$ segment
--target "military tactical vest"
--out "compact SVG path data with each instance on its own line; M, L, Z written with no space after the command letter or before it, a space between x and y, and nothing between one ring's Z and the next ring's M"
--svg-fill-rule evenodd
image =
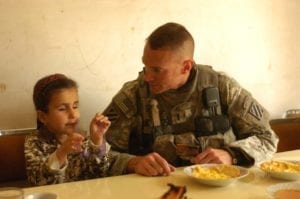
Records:
M211 111L205 108L205 102L203 99L203 90L207 88L218 88L218 76L216 72L212 70L211 66L203 65L195 65L187 84L175 91L168 91L165 93L153 96L150 93L147 84L143 79L143 74L140 74L139 79L138 101L137 105L138 121L137 129L131 133L129 146L129 152L138 155L143 155L153 151L152 146L155 139L158 136L166 134L180 134L188 132L196 132L195 119L198 118L209 117Z

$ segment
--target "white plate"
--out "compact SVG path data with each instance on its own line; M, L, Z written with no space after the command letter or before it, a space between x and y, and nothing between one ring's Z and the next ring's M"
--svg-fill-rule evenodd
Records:
M284 190L290 190L288 189L299 190L300 192L300 183L279 183L281 184L277 184L269 186L266 190L269 195L271 199L276 199L275 194L277 191ZM289 198L292 199L297 199L295 198Z
M48 192L42 192L40 193L36 193L30 194L25 197L25 199L58 199L58 198L57 194Z
M273 177L278 179L287 180L299 180L300 178L300 172L295 172L281 171L274 171L260 168L263 163L267 163L271 161L267 161L259 164L260 169L268 174ZM300 167L300 161L283 160L272 160L274 161L285 162L289 162L299 164Z
M207 168L214 167L222 165L223 164L197 164L199 165L195 165L187 167L184 168L184 173L188 175L190 177L196 180L201 183L208 185L215 186L226 186L230 184L243 177L247 176L249 172L248 169L242 167L236 166L230 166L238 169L240 174L236 177L225 179L214 179L202 178L196 177L192 175L192 172L195 167L200 167ZM229 166L228 164L227 166Z

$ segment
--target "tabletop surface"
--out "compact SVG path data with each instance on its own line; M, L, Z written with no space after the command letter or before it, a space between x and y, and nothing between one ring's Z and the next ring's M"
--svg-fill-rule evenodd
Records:
M257 167L255 166L249 169L249 175L225 187L213 187L204 185L189 177L183 172L183 168L178 168L169 176L151 177L147 177L135 174L102 178L97 179L52 185L28 188L24 189L25 195L37 192L51 192L56 193L59 197L59 199L75 199L73 198L90 199L102 198L105 199L120 199L124 198L133 199L137 198L150 199L159 199L163 194L169 190L168 183L171 183L178 186L186 186L187 190L186 195L188 199L204 198L209 199L220 198L225 199L229 198L250 199L265 199L269 197L266 191L267 187L274 184L288 182L288 181L274 179L263 172ZM300 150L295 150L286 152L276 153L274 159L300 160Z

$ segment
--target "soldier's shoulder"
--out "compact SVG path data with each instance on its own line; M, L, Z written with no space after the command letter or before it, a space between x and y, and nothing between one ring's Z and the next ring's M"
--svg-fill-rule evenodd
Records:
M209 65L201 64L196 64L195 67L197 70L201 70L214 71L213 67Z
M117 99L122 99L121 102L124 99L128 99L134 103L135 103L137 94L139 88L139 84L137 80L132 80L134 81L129 81L125 83L124 84L120 91L115 95L113 99L119 101L121 101Z
M136 109L137 103L137 95L139 87L139 84L137 80L133 80L133 81L126 82L121 89L113 98L113 102L109 108L104 112L109 115L114 115L116 119L110 118L112 120L116 120L119 116L124 114L127 118L129 118L133 116L136 112L137 108Z
M119 91L122 92L129 94L129 95L137 92L139 85L139 84L138 80L132 80L134 81L129 81L125 83L124 84L121 90Z
M220 90L224 90L225 89L227 91L232 90L241 89L241 86L239 82L233 77L229 75L225 72L221 71L218 71L217 74L218 74L219 88Z
M237 82L237 81L225 72L224 71L216 70L210 65L197 64L196 66L197 70L204 71L208 73L210 73L214 75L217 75L219 80L219 81L228 82Z
M199 88L213 87L217 86L218 82L218 76L216 71L214 70L213 70L212 66L208 65L204 65L199 64L195 65L196 72L196 76L197 82Z

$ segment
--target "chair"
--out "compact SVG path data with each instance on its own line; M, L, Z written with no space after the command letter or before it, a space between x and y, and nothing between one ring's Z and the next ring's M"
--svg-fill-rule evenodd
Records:
M278 136L279 138L278 150L276 151L279 152L293 150L300 149L300 118L287 118L285 119L275 119L270 121L270 123L271 127Z
M23 131L20 130L16 131L17 130L9 131L0 131L0 186L16 186L21 187L28 186L27 181L25 161L24 150L24 143L26 135L32 133L33 129L29 130L27 129Z

